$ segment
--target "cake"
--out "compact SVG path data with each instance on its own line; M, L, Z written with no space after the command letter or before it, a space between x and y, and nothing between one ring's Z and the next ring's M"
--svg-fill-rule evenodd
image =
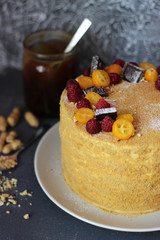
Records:
M137 78L136 82L126 81L125 76L124 66L120 74L122 80L116 84L108 84L106 88L108 95L102 98L109 103L111 108L116 108L117 116L128 114L133 117L134 132L127 138L123 140L114 135L112 129L109 133L101 129L94 134L88 132L86 127L87 123L81 123L74 117L77 110L77 103L69 100L68 89L64 90L61 96L60 105L60 129L62 166L63 178L72 191L85 201L107 212L125 215L139 215L154 212L160 210L160 116L160 93L158 89L158 83L159 79L157 74L153 81L144 78L147 71L144 67L141 76ZM134 66L134 70L141 70L141 67ZM115 117L112 128L119 117ZM95 106L92 106L92 111L95 113ZM113 75L109 72L110 80ZM102 126L102 120L98 123ZM126 65L130 67L131 63ZM93 118L91 119L95 119L95 114Z

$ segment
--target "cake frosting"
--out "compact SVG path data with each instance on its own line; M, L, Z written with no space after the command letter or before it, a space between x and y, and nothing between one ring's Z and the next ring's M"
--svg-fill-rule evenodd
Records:
M76 105L68 100L66 88L62 93L60 103L60 134L61 142L62 170L65 181L71 190L87 202L96 206L105 211L118 214L140 215L160 210L160 118L160 93L155 87L154 82L143 80L138 83L132 83L122 80L121 83L107 87L109 95L105 99L109 102L111 106L117 108L117 114L131 113L134 119L133 123L135 131L133 136L126 140L119 140L114 136L112 132L107 132L101 131L96 134L89 134L86 130L85 124L80 123L76 121L74 116L76 109Z

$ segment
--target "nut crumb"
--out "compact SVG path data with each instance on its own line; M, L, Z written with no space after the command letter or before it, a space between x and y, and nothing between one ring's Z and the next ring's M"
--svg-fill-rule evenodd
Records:
M2 156L4 155L0 156L0 169L6 170L7 169L13 168L18 164L15 157L11 156L13 157L7 156Z
M7 209L6 213L9 214L12 212L8 210Z
M25 195L30 196L31 196L33 195L26 190L22 191L24 192L20 192L21 197L22 196L27 196Z
M17 201L13 199L8 199L8 201L15 205L17 204Z
M28 214L26 214L22 217L25 219L29 219L30 217L30 215Z
M4 204L4 203L1 199L0 201L0 206L3 206Z

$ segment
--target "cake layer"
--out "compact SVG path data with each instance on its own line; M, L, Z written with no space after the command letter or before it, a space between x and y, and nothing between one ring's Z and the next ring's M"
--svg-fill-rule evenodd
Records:
M117 108L118 114L127 113L131 113L134 117L135 134L130 139L118 141L111 132L107 133L101 131L100 133L92 135L87 132L85 128L85 124L75 122L74 117L76 106L68 101L65 89L61 97L60 108L60 130L63 174L66 182L71 189L84 200L108 212L123 214L135 214L137 215L156 211L160 209L160 151L159 143L160 139L160 92L155 88L154 84L143 80L139 83L129 83L123 80L122 83L116 85L109 88L109 95L107 100L111 105Z

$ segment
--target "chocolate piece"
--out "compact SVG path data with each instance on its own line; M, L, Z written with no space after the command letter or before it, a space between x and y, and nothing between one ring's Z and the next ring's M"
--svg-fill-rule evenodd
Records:
M83 89L83 92L85 95L89 92L94 92L102 96L103 97L107 97L108 96L108 92L106 90L103 86L99 87L91 87Z
M125 63L124 67L123 68L122 75L124 79L132 83L136 83L140 81L143 77L144 73L144 70L143 69L138 67L134 65L129 63Z
M95 113L96 119L99 121L101 121L105 118L103 117L109 116L114 120L116 120L117 116L117 111L115 107L112 107L110 108L96 109Z
M103 62L100 58L100 57L96 55L92 57L91 67L90 74L91 78L92 76L93 71L95 71L97 69L104 69L105 66Z

